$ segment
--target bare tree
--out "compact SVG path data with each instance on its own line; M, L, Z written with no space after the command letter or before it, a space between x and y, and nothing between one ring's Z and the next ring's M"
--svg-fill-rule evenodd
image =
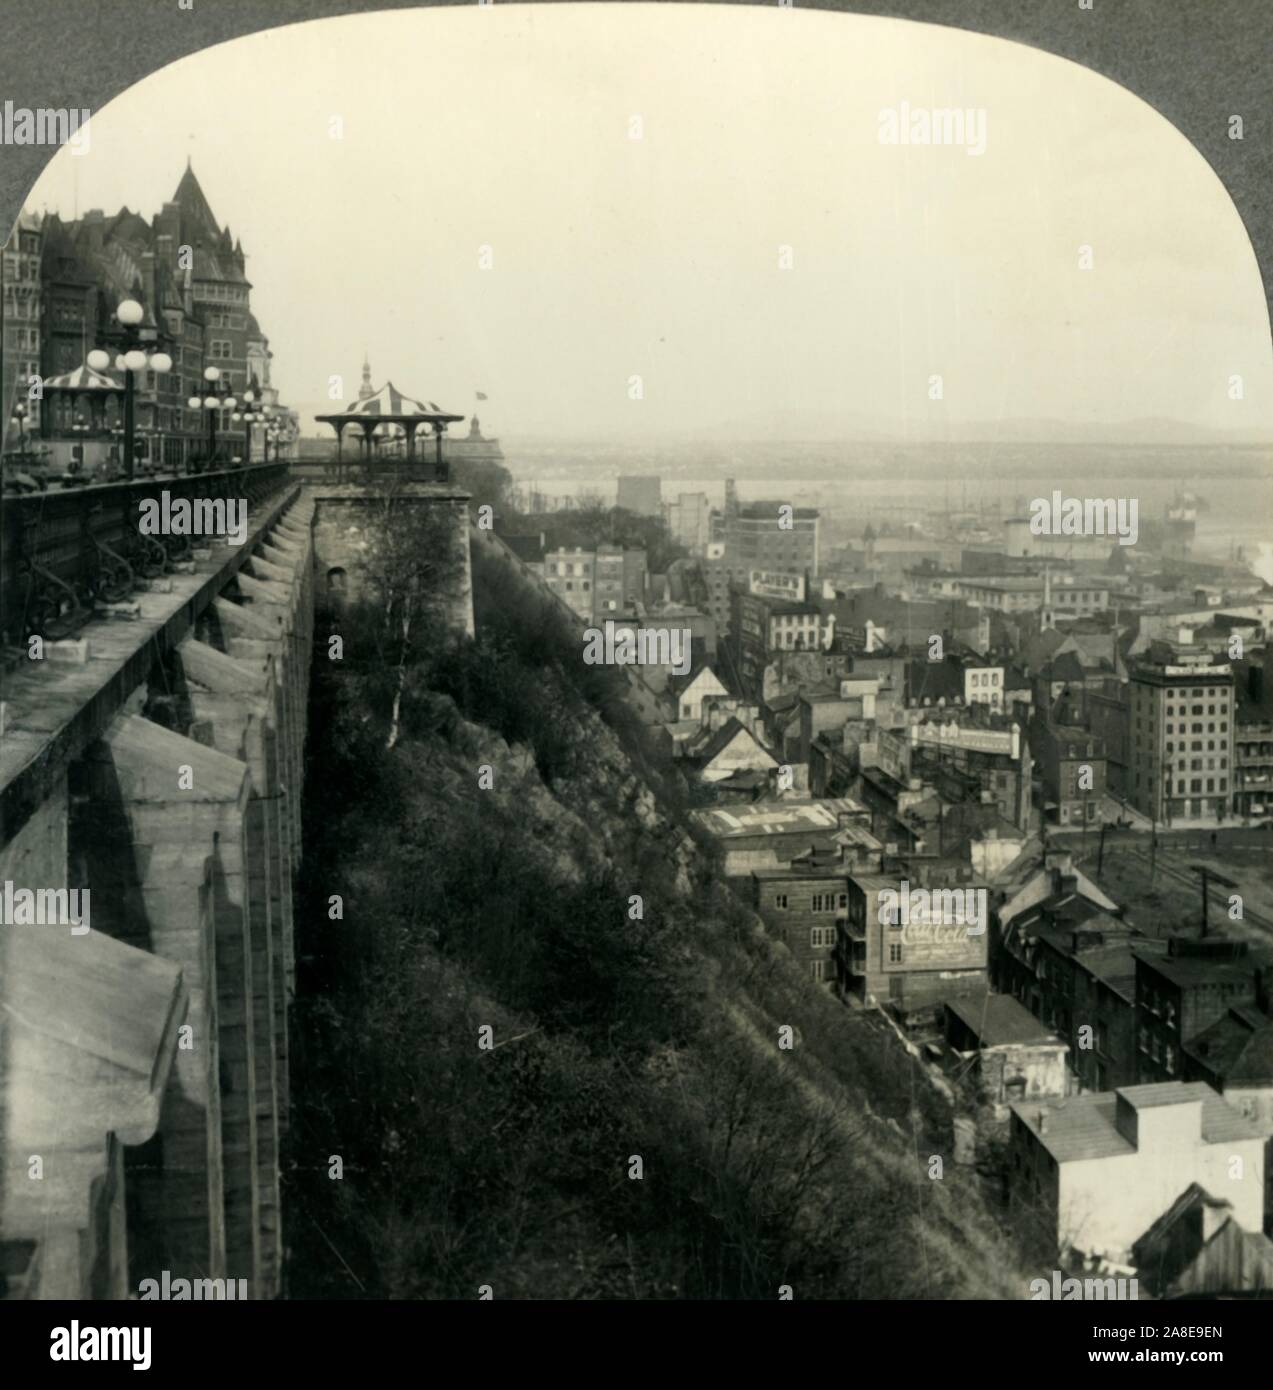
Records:
M387 748L393 749L399 737L402 698L409 669L429 640L437 638L448 623L455 602L463 591L465 579L465 549L470 541L461 514L452 503L437 500L407 485L389 487L376 501L377 522L364 563L366 598L380 659L385 669L395 671Z

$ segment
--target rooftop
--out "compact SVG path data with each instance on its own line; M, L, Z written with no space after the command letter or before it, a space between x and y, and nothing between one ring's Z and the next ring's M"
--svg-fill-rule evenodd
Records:
M983 992L969 996L957 997L946 1000L946 1008L963 1022L979 1040L982 1047L1009 1045L1046 1044L1064 1046L1060 1039L1010 995Z
M695 818L711 833L719 838L806 833L812 830L835 832L839 827L839 812L863 815L864 808L850 797L812 801L767 800L739 806L710 808L693 812Z
M1226 1083L1251 1082L1266 1085L1273 1083L1273 1020L1251 1007L1236 1007L1186 1043L1184 1050Z
M1128 1155L1136 1152L1136 1148L1117 1127L1115 1117L1119 1097L1137 1110L1201 1102L1201 1134L1203 1144L1216 1144L1264 1137L1260 1127L1233 1109L1205 1082L1168 1082L1122 1088L1116 1091L1073 1095L1063 1099L1014 1103L1010 1109L1058 1163ZM1040 1115L1046 1119L1046 1129L1040 1129Z

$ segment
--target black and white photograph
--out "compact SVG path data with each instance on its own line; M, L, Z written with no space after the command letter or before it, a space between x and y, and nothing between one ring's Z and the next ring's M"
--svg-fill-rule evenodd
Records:
M917 1338L912 1304L1084 1302L1082 1311L999 1313L1016 1353L1057 1364L1256 1361L1245 1306L1273 1297L1273 674L1264 670L1273 611L1272 14L1257 0L874 5L475 2L437 6L185 1L37 6L0 0L12 50L0 58L0 1303L76 1303L0 1314L43 1363L113 1361L162 1374L217 1346L249 1312L165 1314L166 1301L311 1305L291 1336L392 1302L855 1302L925 1369L974 1335L953 1309Z

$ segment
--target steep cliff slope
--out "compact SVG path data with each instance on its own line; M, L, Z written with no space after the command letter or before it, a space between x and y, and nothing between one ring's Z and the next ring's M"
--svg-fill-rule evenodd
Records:
M945 1106L891 1037L808 982L755 918L716 880L708 854L686 832L673 779L651 761L622 706L622 682L579 663L573 637L519 578L478 564L478 642L423 650L404 689L401 738L385 749L386 680L356 641L315 679L301 991L294 1026L299 1104L286 1209L292 1296L480 1297L579 1298L780 1298L897 1298L1026 1297L1027 1281L969 1173L953 1165Z

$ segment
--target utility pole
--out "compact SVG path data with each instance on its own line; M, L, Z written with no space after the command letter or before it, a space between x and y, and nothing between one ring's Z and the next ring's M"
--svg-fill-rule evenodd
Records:
M1239 886L1236 881L1223 875L1206 865L1195 864L1190 866L1192 870L1200 875L1201 881L1201 937L1206 938L1208 927L1208 879L1212 880L1217 883L1234 889Z

